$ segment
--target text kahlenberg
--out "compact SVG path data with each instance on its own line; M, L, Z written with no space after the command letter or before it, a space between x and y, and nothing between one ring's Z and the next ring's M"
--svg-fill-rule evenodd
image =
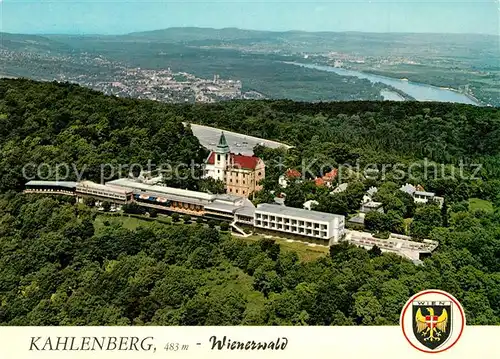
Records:
M32 351L153 351L154 347L153 343L154 339L153 337L147 337L143 338L135 337L31 337L29 350Z

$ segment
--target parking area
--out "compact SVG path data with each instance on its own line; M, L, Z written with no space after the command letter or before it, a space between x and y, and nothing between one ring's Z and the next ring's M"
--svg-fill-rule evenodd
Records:
M288 149L292 147L291 146L278 142L259 138L238 133L201 125L191 124L191 126L193 133L199 140L201 144L209 150L213 150L216 148L222 131L224 132L226 140L230 148L232 153L239 153L243 155L253 155L253 148L259 144L267 147L274 148L284 147Z

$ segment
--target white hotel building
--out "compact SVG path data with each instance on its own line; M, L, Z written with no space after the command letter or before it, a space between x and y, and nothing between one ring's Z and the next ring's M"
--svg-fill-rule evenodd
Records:
M273 231L277 231L329 241L329 245L335 244L345 234L345 216L338 215L288 207L279 205L269 204L259 204L255 211L255 220L254 227Z

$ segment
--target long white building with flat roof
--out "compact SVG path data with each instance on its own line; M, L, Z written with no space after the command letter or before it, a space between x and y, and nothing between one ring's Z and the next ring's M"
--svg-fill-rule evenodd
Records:
M283 237L302 237L306 239L321 240L322 244L335 245L341 240L345 240L356 245L369 249L376 245L382 250L397 253L416 262L420 262L420 257L430 255L437 246L437 242L427 240L422 243L411 241L410 237L392 234L389 240L375 238L369 233L365 233L345 230L345 220L344 216L303 209L299 209L277 204L259 204L256 208L248 198L225 194L219 195L186 190L159 185L152 185L129 179L117 179L104 185L89 181L75 182L53 181L31 181L26 184L25 193L29 194L33 193L74 196L80 201L84 198L91 198L119 203L129 203L134 202L140 206L170 214L175 213L185 214L223 221L230 222L232 227L243 235L247 235L238 225L269 231L271 235L278 235L283 232Z
M122 179L113 180L106 183L106 186L122 187L123 188L132 189L141 192L154 192L161 193L165 195L169 195L181 197L185 198L189 198L196 201L212 201L216 199L217 195L200 192L164 186L158 185L151 185L125 178L120 178Z
M246 224L253 224L254 205L247 198L226 194L212 194L175 188L159 185L150 185L129 179L123 178L115 180L106 183L106 186L111 186L118 187L133 191L134 200L144 206L159 209L164 209L196 216L210 216L229 220Z
M80 194L102 198L107 198L115 201L124 202L128 202L132 200L132 190L119 187L112 186L95 183L91 181L82 181L77 184L76 188L76 192Z
M255 211L255 227L273 231L278 231L301 236L310 237L327 241L331 245L339 241L345 232L345 216L326 213L271 204L259 204Z

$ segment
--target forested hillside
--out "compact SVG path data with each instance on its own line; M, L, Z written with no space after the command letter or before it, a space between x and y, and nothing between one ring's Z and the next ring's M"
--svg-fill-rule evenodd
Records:
M200 163L205 159L206 153L190 130L182 125L182 118L166 111L165 107L153 102L120 99L111 97L72 84L39 83L26 80L0 80L0 191L23 188L24 184L22 167L32 162L36 167L43 163L49 165L42 168L42 175L46 177L50 168L55 179L55 165L66 164L71 168L69 180L74 180L77 173L84 171L85 178L100 181L102 164L108 169L112 167L117 171L120 165L129 166L136 164L147 165L148 161L155 164L170 162L171 164L196 162Z
M461 161L480 163L485 167L485 179L500 178L500 109L443 103L393 102L355 102L303 103L288 101L234 101L208 105L169 105L156 102L114 98L74 85L3 79L0 83L0 142L2 146L2 176L6 176L6 168L16 173L16 163L50 159L54 163L76 160L77 164L88 164L92 176L96 165L113 161L117 163L145 163L149 159L156 163L167 158L174 163L189 160L202 161L204 154L189 129L182 129L181 121L205 124L270 139L278 140L296 146L295 163L305 157L320 156L341 163L355 158L364 163L390 163L428 158L437 162L457 165ZM15 177L11 183L0 184L0 189L20 184Z
M411 295L423 289L436 288L448 291L457 297L465 307L468 324L485 325L500 324L500 274L498 230L500 226L499 215L479 213L462 213L449 228L438 231L443 247L422 265L418 266L395 255L388 255L344 245L332 247L330 255L315 261L301 263L295 253L280 251L280 247L269 240L248 244L211 228L195 225L148 223L134 230L125 229L113 218L97 221L93 212L85 207L77 208L61 199L25 196L19 195L2 195L0 199L0 323L6 325L309 325L396 325L403 305Z
M313 140L323 143L345 144L354 149L362 150L366 148L387 154L395 154L404 158L421 158L428 157L434 160L447 163L458 162L460 158L477 158L487 156L497 156L500 152L500 109L447 103L395 102L348 102L304 103L288 101L235 101L227 103L178 107L177 113L194 122L213 125L271 139L277 139L304 149L311 146ZM361 152L360 156L368 156Z
M397 324L402 306L411 295L423 289L434 288L449 291L463 303L469 324L500 324L500 110L438 103L374 103L370 102L310 104L281 101L241 101L210 105L173 105L108 97L74 85L14 80L0 80L0 323L14 325L219 325L227 324L360 325ZM446 176L430 176L422 167L411 180L445 197L447 205L440 211L434 206L412 207L405 195L393 195L408 178L397 179L390 170L386 177L350 179L347 193L332 197L309 180L286 188L287 204L299 207L310 195L318 197L323 211L349 214L359 206L359 196L371 186L378 186L380 200L391 209L391 225L411 220L413 234L439 241L439 249L419 267L397 256L341 245L332 247L330 256L306 262L269 240L252 243L239 241L226 233L198 224L144 222L137 228L127 228L123 217L109 218L84 205L76 206L68 199L19 194L25 182L21 168L27 163L44 164L75 163L85 178L99 181L101 164L145 164L149 161L179 163L202 162L206 154L183 121L206 124L285 142L296 147L288 152L258 148L254 149L267 163L265 186L256 201L268 201L277 186L277 177L287 168L300 168L302 160L318 160L311 170L320 176L319 164L325 162L334 167L343 164L401 164L408 167L428 159L444 165ZM463 161L483 165L474 180L467 177L473 170L467 167L463 177L449 175ZM281 156L284 168L272 166ZM185 187L196 188L197 182L184 182ZM489 204L478 210L477 203Z

